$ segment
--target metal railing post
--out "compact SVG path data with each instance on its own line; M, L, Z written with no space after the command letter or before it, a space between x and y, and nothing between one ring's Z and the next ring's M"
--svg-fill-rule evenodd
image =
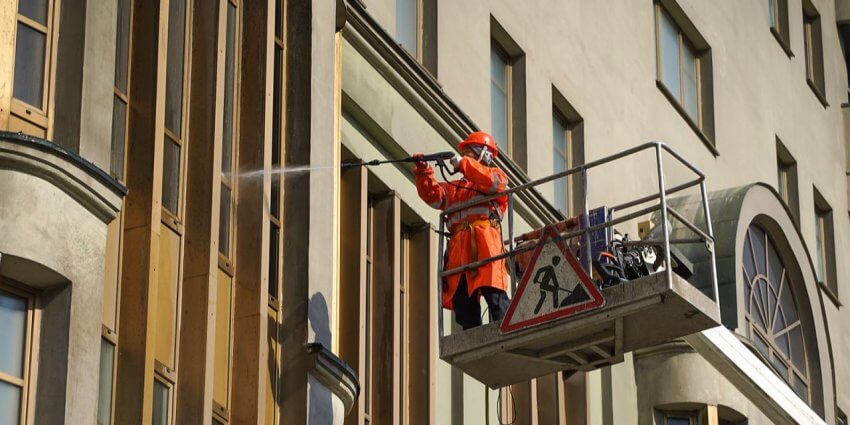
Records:
M438 269L436 286L437 296L436 298L437 302L436 308L437 310L439 339L444 336L444 323L441 298L442 300L442 273L445 266L443 262L444 256L444 242L445 220L445 215L440 213L440 218L438 240Z
M592 276L592 252L589 227L590 229L589 207L588 186L589 188L587 168L588 167L584 166L581 169L581 173L584 202L584 223L585 231L583 235L583 239L585 251L585 267L586 273L590 276Z
M710 237L706 242L711 244L707 247L710 252L711 264L712 284L715 303L719 306L719 292L716 267L715 242L713 232L713 228L709 209L707 192L704 180L700 185L700 190L702 198L704 212L707 232Z
M509 232L509 254L508 260L509 262L508 267L510 271L511 281L511 297L515 296L517 284L516 267L514 259L514 230L513 223L514 225L513 214L513 192L508 195L508 203L507 208Z
M670 232L668 220L667 199L665 188L663 168L661 144L657 142L656 147L657 170L658 176L658 183L660 196L663 239L664 243L665 269L667 280L667 284L668 288L672 288L672 265L670 251L669 232Z

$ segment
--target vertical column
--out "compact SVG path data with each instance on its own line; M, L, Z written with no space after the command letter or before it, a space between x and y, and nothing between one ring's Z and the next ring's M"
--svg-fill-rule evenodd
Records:
M190 59L193 65L188 76L192 86L189 102L192 106L188 118L188 127L193 141L188 147L186 186L193 188L186 193L184 238L186 242L185 246L182 297L186 301L181 311L180 350L178 364L180 376L177 386L177 400L176 423L210 423L212 409L213 327L218 256L217 246L219 190L219 165L221 160L221 151L222 92L223 49L218 48L223 44L221 3L214 8L205 0L192 0L193 16L191 28L193 43Z
M13 77L14 61L7 58L14 58L15 54L15 43L17 7L16 2L8 1L0 2L0 57L8 59L0 61L0 129L6 130L9 125L11 102L13 86Z
M266 173L259 177L238 179L234 182L239 201L234 217L236 227L235 256L236 263L233 344L233 371L232 393L239 396L238 402L232 403L231 424L267 423L266 392L264 385L268 367L268 334L269 272L270 253L268 249L270 236L270 199L271 175ZM237 104L239 126L236 159L238 169L243 172L272 169L272 125L274 77L273 33L275 0L261 1L242 1L238 4L241 11L241 41L237 57L240 85Z
M165 80L164 50L160 50L160 42L164 37L167 14L167 3L154 0L134 2L131 62L135 68L130 81L131 91L135 94L131 102L128 138L128 152L126 181L129 191L125 201L124 241L125 251L133 254L122 257L122 289L120 299L120 321L123 325L119 348L115 408L115 420L117 424L150 424L153 393L154 318L156 309L156 267L159 260L159 225L161 218L161 197L162 173L158 165L162 160L162 136L164 128L164 85L160 83Z
M398 423L399 415L399 358L399 330L397 316L399 309L399 297L396 285L399 280L401 231L400 226L400 201L394 192L387 196L377 199L374 204L373 251L373 260L372 327L371 351L373 355L372 388L372 423L381 424L391 424Z
M307 388L308 360L305 345L307 341L309 282L311 204L310 206L311 173L295 173L284 178L282 219L283 231L281 309L284 313L280 322L281 372L279 390L283 396L281 402L281 424L303 424L307 416ZM285 37L287 45L284 54L285 71L284 140L285 145L283 163L284 167L306 166L310 164L311 151L312 91L313 2L302 0L288 0L285 4Z
M363 386L368 381L364 381L365 365L364 347L365 337L365 281L367 277L365 255L366 257L367 205L367 171L363 166L342 171L340 197L341 210L347 212L340 217L340 279L339 302L339 350L340 358L355 369ZM364 387L350 414L345 419L345 425L355 425L361 423L365 410L363 394L368 390Z

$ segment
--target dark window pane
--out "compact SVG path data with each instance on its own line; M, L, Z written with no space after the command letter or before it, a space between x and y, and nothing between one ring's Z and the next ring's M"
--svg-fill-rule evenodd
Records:
M396 0L396 40L416 58L418 53L417 38L417 0Z
M123 181L124 175L125 136L126 120L126 110L127 106L121 98L114 96L111 144L111 156L110 167L112 174Z
M159 381L155 379L154 388L154 393L152 415L152 425L167 425L169 416L168 412L169 408L169 388Z
M18 5L18 9L19 13L43 25L47 25L48 4L48 0L19 0Z
M21 388L0 380L0 423L5 424L18 424L20 420Z
M113 380L114 358L115 346L105 339L101 339L100 365L97 416L97 421L98 425L107 425L111 424L111 407L113 387Z
M220 211L219 226L219 252L226 256L229 256L230 238L231 206L231 193L230 189L223 185L221 187Z
M222 161L221 168L223 173L230 173L232 165L233 120L234 86L234 76L235 60L234 56L235 40L235 8L228 1L227 16L226 43L225 58L225 82L224 105L223 142L222 143Z
M808 402L808 386L800 378L795 375L794 379L793 388L799 397Z
M273 222L270 226L269 253L269 273L268 292L271 297L278 298L279 265L279 228Z
M127 90L128 64L130 24L130 0L118 0L117 22L116 45L115 74L115 85L121 92L126 94Z
M685 44L682 50L683 54L682 59L683 70L682 75L684 79L684 90L682 102L687 114L692 118L695 123L699 124L698 96L697 77L697 62L695 52Z
M683 417L668 417L666 423L666 425L690 425L691 423L689 418Z
M281 159L280 149L281 145L281 118L282 88L282 49L277 45L274 46L274 65L273 108L272 127L273 125L272 144L272 162L273 166L279 166Z
M180 147L168 138L166 137L164 143L164 156L162 192L162 200L163 206L176 215L178 215L180 175Z
M275 36L280 39L282 39L282 13L283 3L282 5L283 0L275 0Z
M664 10L660 11L660 27L661 71L661 78L664 85L677 100L681 98L680 81L679 54L679 34L678 29Z
M768 0L769 10L769 15L770 27L775 28L776 28L776 0Z
M508 61L496 46L491 46L491 128L492 132L500 151L508 153L509 133L508 110L509 106L508 83Z
M782 379L787 380L788 378L788 373L789 369L787 365L781 360L780 360L778 356L774 356L774 357L771 363L776 371Z
M558 173L568 170L567 157L567 141L568 131L564 124L558 116L554 114L553 119L553 173ZM568 197L567 188L567 178L563 177L553 181L554 191L554 204L564 215L568 214L567 197Z
M6 292L0 291L0 342L0 372L23 379L24 351L26 338L27 300Z
M184 70L184 40L185 18L185 4L184 0L169 1L168 39L167 50L165 122L166 128L175 134L178 138L182 137L182 105Z
M274 172L271 176L271 180L272 184L271 188L270 211L271 215L276 218L280 218L280 174Z
M44 74L46 39L46 35L23 24L18 23L17 30L14 79L14 87L13 91L14 97L40 109L44 106L42 102L44 90L43 80Z

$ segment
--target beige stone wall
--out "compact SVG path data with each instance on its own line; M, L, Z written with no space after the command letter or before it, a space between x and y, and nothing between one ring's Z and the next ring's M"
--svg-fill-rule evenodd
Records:
M813 1L822 19L826 98L828 106L822 105L806 82L801 1L789 0L790 58L769 30L768 1L736 2L711 2L684 0L678 2L712 49L716 146L719 155L715 157L656 86L655 20L652 2L612 2L545 1L533 2L472 0L458 2L442 1L438 6L439 81L446 92L475 123L487 130L490 126L490 16L500 23L525 52L529 174L533 178L551 173L552 87L560 91L585 119L585 160L593 160L652 139L666 142L705 172L709 191L761 181L776 186L776 138L780 139L797 161L802 236L812 256L815 241L813 185L833 207L839 296L844 301L850 279L850 264L840 260L850 247L850 223L847 219L848 201L845 124L841 105L847 101L847 77L836 27L836 9L846 10L845 2ZM654 190L653 165L631 160L617 169L617 177L590 176L590 205L604 204ZM848 347L848 313L823 295L823 311L828 319L835 363L838 407L850 408L850 365L842 347ZM380 0L364 0L368 11L391 34L395 33L394 3ZM633 367L614 367L612 379L628 381ZM600 402L591 400L591 423L603 423ZM624 391L614 399L627 400L635 397ZM598 385L602 378L592 373L591 386ZM672 180L682 176L673 171Z

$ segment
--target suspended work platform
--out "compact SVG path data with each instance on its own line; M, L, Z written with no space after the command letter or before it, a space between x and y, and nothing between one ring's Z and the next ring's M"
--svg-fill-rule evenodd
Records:
M511 188L497 195L485 196L445 210L441 216L440 252L444 246L444 223L453 213L471 206L485 204L498 196L508 196L508 212L503 222L508 234L504 253L450 270L439 264L440 277L465 272L488 262L504 260L511 275L512 304L503 320L446 335L444 331L443 315L439 313L440 358L492 388L498 388L561 371L590 371L623 361L625 352L650 347L720 325L713 235L703 174L663 143L652 142L548 177ZM570 177L577 178L584 189L584 215L558 223L554 219L542 229L516 237L514 233L514 197L528 190L539 190L539 185ZM591 210L587 198L590 170L629 156L654 153L654 158L637 163L653 165L654 172L634 178L656 179L657 192ZM687 212L677 211L667 202L670 194L684 194L691 188L697 191ZM655 224L640 240L630 240L619 233L620 229L634 229L637 223ZM671 173L686 182L667 187L663 159L670 159L680 168ZM607 198L597 193L593 199Z
M604 307L576 317L561 319L508 334L502 334L499 329L501 322L494 322L456 334L446 336L441 340L440 357L493 389L564 370L588 371L622 361L624 352L647 347L717 326L721 321L713 300L675 274L672 287L668 288L665 273L657 273L623 284L601 290L606 302Z

